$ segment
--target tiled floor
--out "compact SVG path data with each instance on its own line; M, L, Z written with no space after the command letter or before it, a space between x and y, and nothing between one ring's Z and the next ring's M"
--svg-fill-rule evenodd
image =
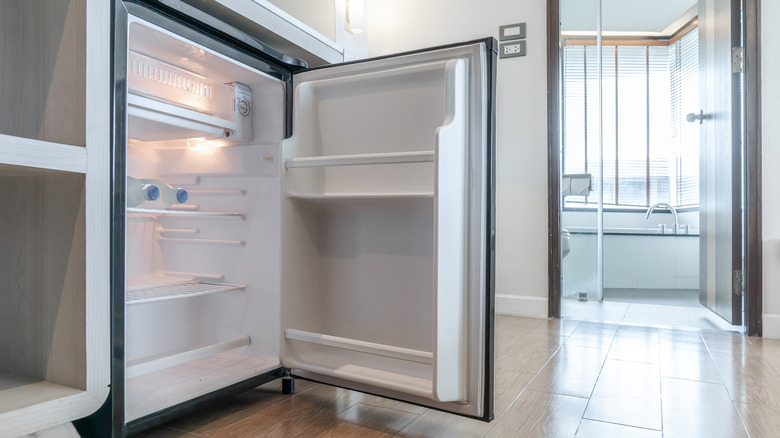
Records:
M571 319L598 322L621 324L628 324L659 327L668 327L707 330L724 330L738 332L742 331L742 326L732 326L711 311L700 305L693 307L686 305L652 304L648 304L640 299L620 301L609 301L606 292L604 301L579 301L572 299L562 299L562 315L564 319Z
M489 424L351 391L298 380L295 396L282 395L277 381L239 395L204 412L194 414L142 435L148 437L361 437L602 437L780 437L780 341L745 337L730 332L682 330L563 320L546 320L498 316L496 332L496 419Z

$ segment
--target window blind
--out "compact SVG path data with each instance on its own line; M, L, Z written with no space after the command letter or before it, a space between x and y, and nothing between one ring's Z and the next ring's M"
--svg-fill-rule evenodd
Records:
M598 135L598 108L597 51L595 45L568 45L564 46L563 79L564 92L563 137L563 169L565 173L593 173L596 190L603 188L604 204L647 207L658 202L667 202L677 206L698 205L698 126L685 122L685 115L698 105L698 33L696 28L671 45L646 44L614 45L602 46L603 180L597 178L599 140ZM595 199L580 197L566 197L566 204L594 203Z

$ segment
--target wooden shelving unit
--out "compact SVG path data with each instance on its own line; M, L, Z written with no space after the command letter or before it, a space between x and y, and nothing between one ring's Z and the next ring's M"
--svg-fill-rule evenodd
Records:
M70 422L91 414L105 402L110 384L109 291L110 207L110 79L108 67L110 63L110 4L96 0L32 0L24 2L7 2L0 6L0 27L7 50L0 51L0 86L8 92L0 105L0 224L0 324L0 413L0 435L13 437L69 427Z

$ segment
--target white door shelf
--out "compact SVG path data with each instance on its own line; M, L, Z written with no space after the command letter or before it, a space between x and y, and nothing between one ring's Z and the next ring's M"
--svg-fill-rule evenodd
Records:
M378 204L401 203L432 203L434 199L434 193L388 193L384 194L368 193L360 193L358 194L319 194L315 195L297 194L288 194L289 198L308 203L323 205L365 205Z
M285 161L285 168L291 168L362 165L391 164L408 163L431 162L435 161L435 155L434 151L413 151L411 152L396 152L342 155L320 156L289 158Z
M239 338L175 354L148 360L129 362L125 369L125 377L128 379L160 370L177 366L189 362L250 345L251 341L250 336L244 336Z
M149 302L192 297L221 292L225 292L246 289L245 285L225 283L208 283L197 281L188 281L184 282L172 283L160 285L129 287L126 292L126 304L136 304Z
M232 217L237 218L244 218L246 213L240 212L221 212L199 211L175 210L163 210L139 208L127 208L128 213L151 215L164 215L181 216L204 217L223 217L228 218Z
M351 339L329 335L287 328L285 331L285 338L300 341L370 354L404 360L416 362L429 365L433 364L433 354L429 352L410 349Z

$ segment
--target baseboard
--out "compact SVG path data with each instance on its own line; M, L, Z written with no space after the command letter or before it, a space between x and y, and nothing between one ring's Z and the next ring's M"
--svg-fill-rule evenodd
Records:
M762 326L763 330L762 337L767 338L780 339L780 314L774 314L762 313Z
M548 298L501 294L496 294L496 313L503 315L523 316L537 318L548 318Z

